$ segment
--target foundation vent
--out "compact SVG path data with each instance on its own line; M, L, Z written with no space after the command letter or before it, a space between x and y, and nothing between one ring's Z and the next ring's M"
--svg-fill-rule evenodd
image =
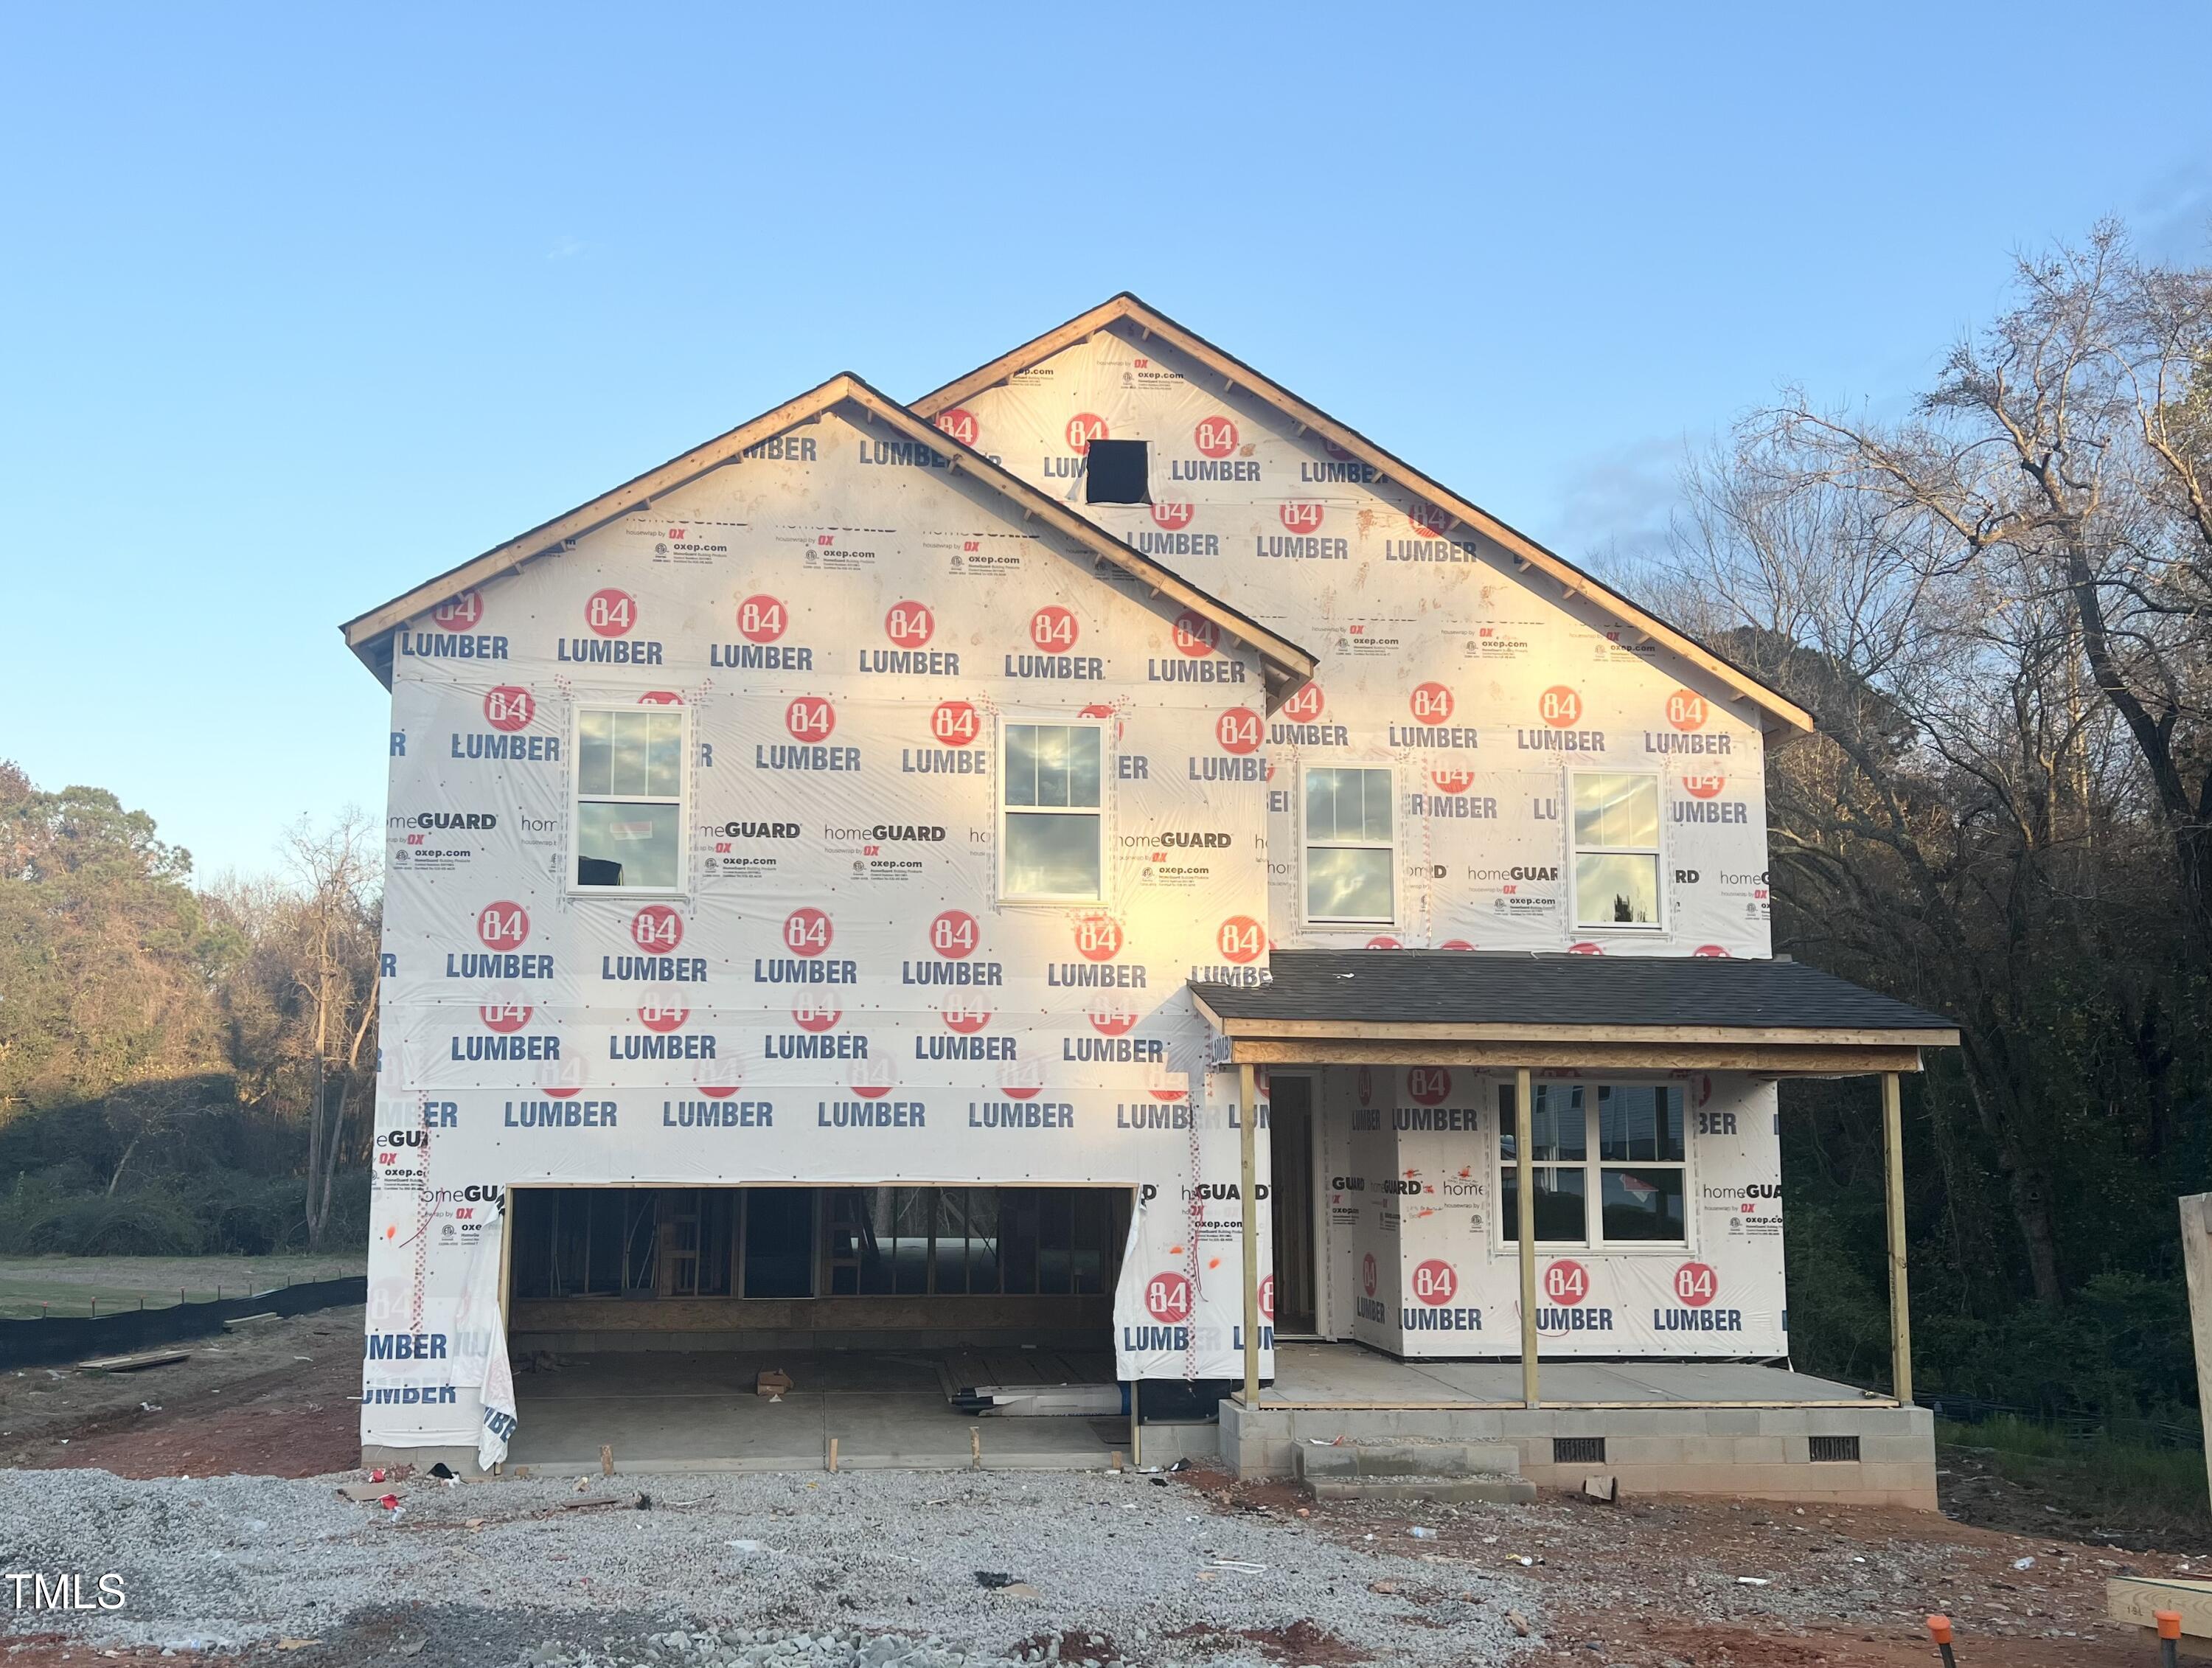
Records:
M1552 1458L1554 1464L1602 1464L1606 1459L1606 1439L1601 1436L1553 1437Z
M1809 1459L1814 1463L1856 1463L1861 1460L1861 1438L1856 1435L1814 1435L1809 1438Z

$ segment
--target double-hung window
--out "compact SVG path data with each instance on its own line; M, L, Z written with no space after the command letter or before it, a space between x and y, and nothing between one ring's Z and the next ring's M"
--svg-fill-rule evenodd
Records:
M1651 928L1660 926L1660 814L1657 776L1645 774L1597 772L1573 774L1571 786L1576 922L1581 927L1624 926Z
M672 892L681 890L685 833L684 793L687 710L677 706L580 707L575 717L573 884L579 889Z
M1046 723L1008 721L1003 725L1000 819L1000 897L1010 901L1097 902L1103 898L1104 818L1103 803L1105 743L1103 726L1094 721Z
M1618 1085L1539 1083L1533 1087L1531 1156L1536 1242L1587 1245L1686 1243L1683 1093L1680 1085ZM1519 1210L1515 1088L1506 1083L1499 1095L1501 1233L1509 1245L1518 1238Z
M1310 766L1304 772L1304 904L1306 921L1313 924L1387 925L1395 922L1394 776L1389 769Z

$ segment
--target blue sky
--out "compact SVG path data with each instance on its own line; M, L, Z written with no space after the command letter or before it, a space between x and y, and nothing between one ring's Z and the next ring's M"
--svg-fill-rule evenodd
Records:
M1128 287L1576 560L1636 547L1662 527L1681 453L1784 385L1895 410L1952 340L2002 302L2010 256L2122 214L2153 253L2197 259L2212 214L2212 107L2155 69L2205 62L2212 11L2183 7L1531 8L1252 7L15 7L0 13L1 567L11 606L0 645L0 748L46 784L92 782L148 810L213 874L268 867L288 822L382 802L383 692L342 647L335 624L844 368L911 396Z

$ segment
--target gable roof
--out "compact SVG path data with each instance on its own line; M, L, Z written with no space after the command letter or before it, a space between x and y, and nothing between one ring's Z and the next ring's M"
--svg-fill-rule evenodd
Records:
M562 553L579 539L723 466L738 463L747 448L842 405L949 457L953 472L966 474L1003 495L1024 520L1040 520L1179 606L1194 612L1257 652L1262 661L1269 711L1312 677L1316 663L1310 654L1145 556L1078 513L1012 475L852 374L843 372L813 389L349 621L340 628L349 647L388 687L391 680L391 635L397 628L458 595L537 558Z
M933 421L943 411L1121 320L1162 339L1235 387L1255 394L1318 435L1504 547L1522 570L1539 572L1560 586L1563 600L1577 596L1732 689L1736 699L1759 709L1762 730L1778 740L1814 728L1810 714L1712 650L1632 602L1599 581L1298 397L1126 290L1097 307L914 402L914 410Z

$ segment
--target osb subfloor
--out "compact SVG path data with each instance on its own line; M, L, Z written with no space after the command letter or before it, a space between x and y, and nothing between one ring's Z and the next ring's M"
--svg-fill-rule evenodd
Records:
M1523 1391L1519 1361L1400 1361L1355 1344L1284 1342L1277 1347L1275 1383L1262 1394L1264 1402L1518 1402ZM1854 1386L1754 1363L1676 1361L1607 1362L1550 1361L1540 1362L1540 1395L1545 1402L1665 1403L1692 1402L1853 1403L1863 1399Z

